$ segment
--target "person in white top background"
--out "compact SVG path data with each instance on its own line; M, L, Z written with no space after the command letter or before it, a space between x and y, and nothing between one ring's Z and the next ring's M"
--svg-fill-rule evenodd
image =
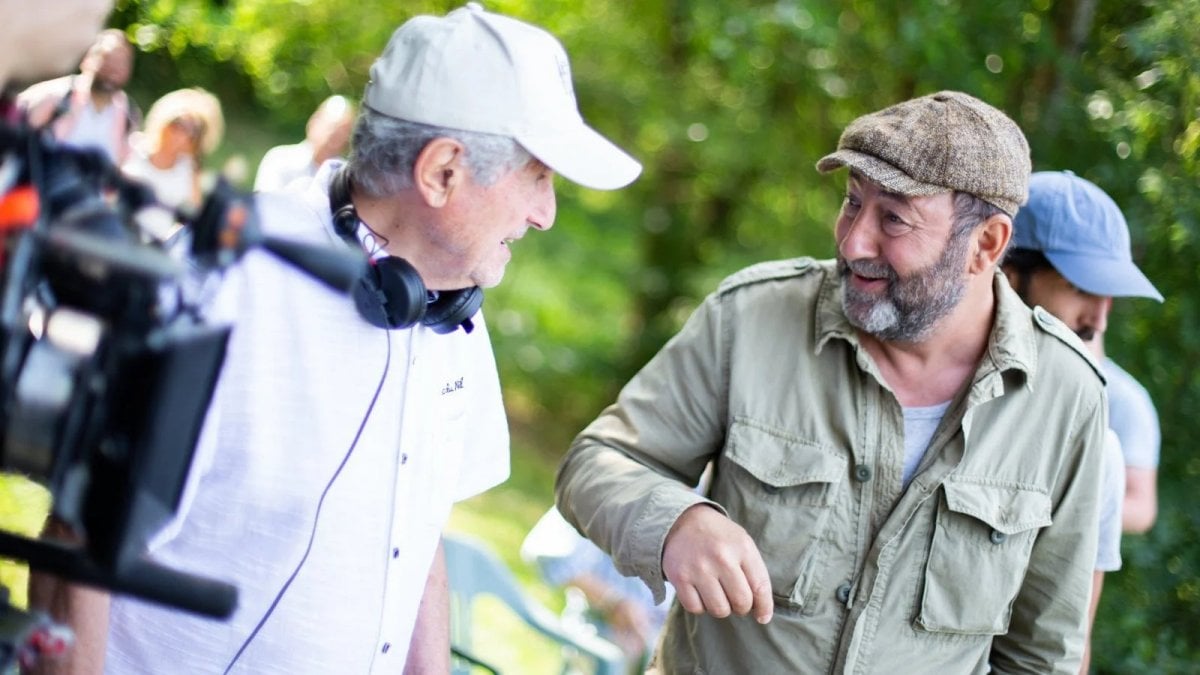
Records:
M1003 265L1010 282L1029 306L1042 306L1078 335L1091 350L1104 372L1108 397L1109 426L1103 479L1098 551L1089 610L1089 638L1081 672L1087 673L1091 654L1090 630L1101 596L1105 573L1121 569L1120 533L1143 533L1152 525L1157 510L1156 481L1160 434L1157 414L1144 388L1104 353L1103 342L1114 297L1141 297L1163 302L1163 296L1133 261L1128 223L1115 201L1095 184L1068 171L1038 171L1031 175L1029 203L1015 217L1013 243Z
M177 517L151 544L152 557L168 566L230 581L239 588L238 607L228 621L211 620L124 597L77 596L77 587L40 576L31 587L31 601L74 627L88 627L59 669L68 672L155 673L285 673L448 672L450 661L447 575L440 537L452 504L504 481L509 472L508 434L494 359L480 308L482 288L499 284L517 239L552 226L556 216L555 173L586 187L613 190L634 181L641 165L586 124L577 109L566 52L549 32L470 4L443 17L418 16L401 25L372 67L348 162L328 161L311 181L256 197L264 233L302 242L366 251L373 263L349 299L271 258L252 250L224 279L211 309L212 318L230 318L235 329Z
M37 128L50 123L54 136L63 143L78 147L94 147L102 149L112 162L119 164L129 155L129 136L140 127L140 111L124 90L133 72L134 50L124 32L118 29L107 29L100 32L82 60L79 73L35 84L18 95L18 105L27 112L29 123ZM46 33L60 31L61 27L56 26Z
M201 177L204 159L218 147L224 132L224 119L220 102L213 94L201 88L191 87L168 92L155 101L148 111L144 130L136 134L133 140L134 151L121 168L125 174L146 183L153 188L160 202L169 207L197 208L201 201Z
M349 145L350 135L355 117L355 107L345 96L335 95L329 97L318 106L307 122L305 139L297 144L275 146L266 152L260 162L255 175L254 191L266 191L282 188L298 178L307 177L311 178L326 160L342 157Z

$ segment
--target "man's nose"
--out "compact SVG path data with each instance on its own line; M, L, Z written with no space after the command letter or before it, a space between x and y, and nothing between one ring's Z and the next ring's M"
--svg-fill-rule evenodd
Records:
M877 225L866 209L861 209L852 217L844 215L839 218L837 234L838 251L845 260L854 260L873 259L878 257L878 246L875 236L878 230Z
M542 231L548 230L553 226L556 215L556 197L554 188L552 183L549 187L539 193L535 200L529 215L527 219L531 226Z
M1085 324L1099 334L1103 334L1107 328L1107 317L1111 308L1112 301L1111 297L1089 295L1085 309L1083 319Z

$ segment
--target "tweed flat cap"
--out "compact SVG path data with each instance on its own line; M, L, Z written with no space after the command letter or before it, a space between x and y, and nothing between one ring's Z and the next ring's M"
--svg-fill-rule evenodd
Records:
M1029 146L1020 128L1001 111L967 94L953 91L943 91L906 101L855 119L841 135L836 151L822 158L816 165L818 172L827 173L844 166L851 168L888 190L908 196L919 196L951 191L968 192L1012 215L1027 201L1031 166Z

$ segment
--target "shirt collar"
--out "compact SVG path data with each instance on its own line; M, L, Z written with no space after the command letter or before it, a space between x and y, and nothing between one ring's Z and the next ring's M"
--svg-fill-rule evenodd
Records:
M994 295L996 299L993 326L989 338L987 351L980 369L982 375L989 361L994 371L1020 370L1030 379L1035 375L1037 364L1037 343L1036 328L1031 318L1031 310L1010 286L1004 274L997 268L993 282Z

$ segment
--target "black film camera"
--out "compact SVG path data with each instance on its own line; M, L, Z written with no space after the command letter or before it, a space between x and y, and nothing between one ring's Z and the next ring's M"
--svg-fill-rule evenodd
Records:
M160 208L149 188L123 177L101 153L60 146L45 134L21 126L0 126L0 396L0 469L27 474L50 489L53 517L79 536L80 544L28 538L0 531L0 556L27 561L32 568L75 581L223 619L236 607L236 589L222 582L186 574L154 564L143 557L147 542L177 509L205 412L224 358L229 328L207 325L197 307L199 281L232 264L249 248L262 247L343 291L362 273L363 259L343 250L320 249L260 235L251 198L219 180L196 214L170 213L173 220L184 224L182 238L171 245L148 240L137 223L142 214ZM21 659L24 651L62 645L60 634L46 617L23 613L0 603L0 664Z

